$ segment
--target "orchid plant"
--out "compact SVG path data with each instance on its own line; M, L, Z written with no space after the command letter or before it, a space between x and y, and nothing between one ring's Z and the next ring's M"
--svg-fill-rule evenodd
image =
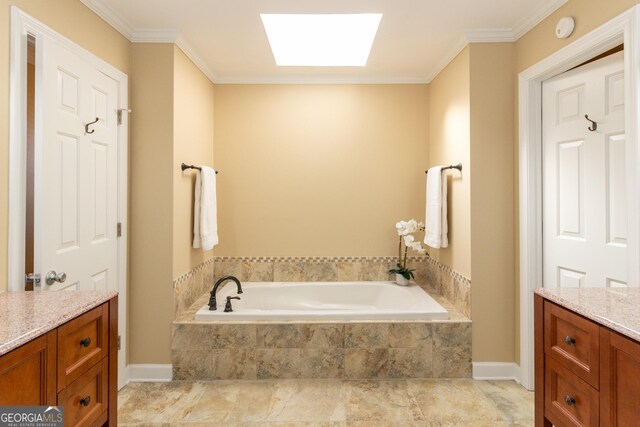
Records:
M396 230L399 236L398 259L397 268L389 270L389 273L401 274L405 279L409 280L414 278L413 269L407 269L407 253L409 248L419 253L428 255L427 251L423 247L420 242L415 240L413 233L425 230L424 224L413 219L406 221L401 221L396 224ZM404 247L404 255L403 252L403 245Z

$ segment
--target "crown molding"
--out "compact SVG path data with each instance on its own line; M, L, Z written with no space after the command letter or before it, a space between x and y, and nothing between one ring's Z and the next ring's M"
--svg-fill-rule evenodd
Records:
M80 0L83 4L125 37L126 38L131 41L134 34L135 30L129 23L106 4L99 0Z
M565 4L570 0L548 0L540 3L529 15L522 19L511 29L515 40L517 40Z
M366 84L378 85L391 84L427 84L428 82L426 78L422 76L409 77L403 76L272 76L228 77L218 76L216 79L216 84L224 85L241 84L254 84L258 85L281 84L307 84L311 85Z
M215 84L219 83L219 82L212 70L207 66L205 62L188 41L180 34L176 38L175 43L196 66L211 82Z
M470 43L507 42L515 42L521 37L570 0L547 0L540 3L528 16L521 20L512 28L482 29L475 29L465 30L463 36L449 49L445 55L425 77L408 77L404 76L378 77L331 76L313 77L281 77L275 76L253 77L216 77L204 60L182 35L177 30L169 29L135 29L129 22L101 0L79 0L86 6L130 41L134 43L175 43L204 74L212 83L219 84L345 84L353 83L358 84L420 84L429 83Z
M449 49L443 58L436 65L428 75L427 75L425 79L427 83L431 83L453 60L469 43L466 36L463 36Z
M135 30L130 40L131 42L136 43L176 43L180 35L179 30L169 29L141 29L139 30Z
M478 43L501 42L512 42L516 41L511 28L499 28L497 29L478 29L466 30L464 31L466 39L468 43Z
M530 14L520 21L512 28L482 29L472 29L464 31L464 35L448 52L445 56L433 69L427 76L426 80L429 84L469 43L514 42L524 35L570 0L547 0L538 5Z

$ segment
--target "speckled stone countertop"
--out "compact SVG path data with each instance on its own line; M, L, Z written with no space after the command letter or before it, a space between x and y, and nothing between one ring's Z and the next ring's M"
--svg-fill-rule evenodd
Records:
M50 291L48 292L10 292L0 293L0 356L59 326L93 308L107 301L118 294L114 291Z
M535 293L559 305L569 309L579 314L630 338L640 342L640 288L571 288L557 289L537 288Z

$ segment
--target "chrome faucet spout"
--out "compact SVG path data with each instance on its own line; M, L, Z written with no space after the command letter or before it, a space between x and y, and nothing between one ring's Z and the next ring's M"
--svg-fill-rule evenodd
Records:
M240 280L234 276L228 275L222 277L215 283L211 292L210 291L209 307L209 311L213 311L217 310L217 305L216 294L219 286L225 282L230 280L235 282L237 286L237 294L242 294L243 293Z

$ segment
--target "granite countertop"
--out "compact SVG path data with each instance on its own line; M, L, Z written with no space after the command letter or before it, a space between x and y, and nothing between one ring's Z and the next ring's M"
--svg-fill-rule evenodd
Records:
M535 293L557 304L575 312L634 340L640 341L640 288L567 288L559 289L537 288Z
M0 293L0 356L26 343L35 338L48 332L91 309L109 300L118 294L114 291L50 291L44 292L36 291L34 292L10 292Z

